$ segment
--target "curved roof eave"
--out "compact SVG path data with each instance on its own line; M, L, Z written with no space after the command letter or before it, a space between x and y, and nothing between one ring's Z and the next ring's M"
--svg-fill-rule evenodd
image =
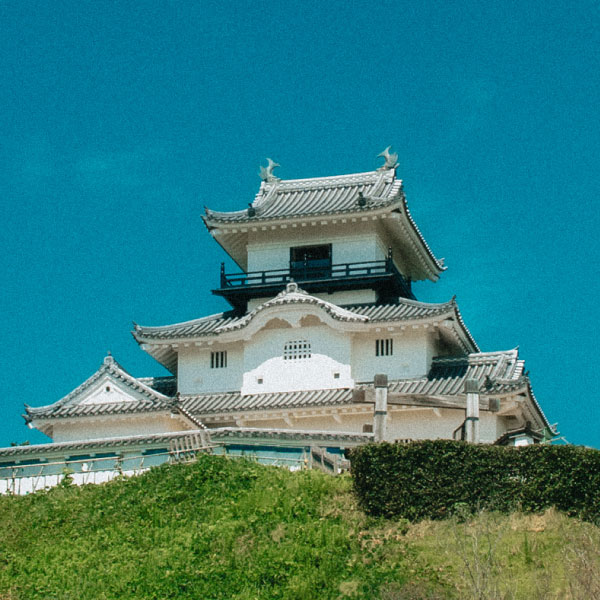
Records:
M437 259L421 232L413 218L408 207L406 196L402 193L402 206L404 210L403 213L413 233L424 250L426 256L431 264L432 271L436 273L436 279L440 276L438 275L448 268L443 263L443 259Z
M528 396L532 402L533 406L541 418L544 424L551 432L556 433L555 429L553 427L548 420L539 403L534 393L529 376L526 376L527 388Z
M465 337L472 346L471 352L481 352L480 348L469 330L466 325L463 319L461 314L457 302L454 296L451 301L457 321L457 322Z
M425 320L446 315L454 318L465 338L474 351L479 349L465 325L454 298L444 303L426 303L403 298L398 304L382 305L349 305L343 308L306 293L284 291L260 305L246 315L239 317L225 313L221 313L185 322L155 327L147 327L136 325L132 334L139 344L170 344L193 339L214 337L226 332L242 328L260 312L271 307L293 304L313 304L328 312L336 320L366 323L410 321Z

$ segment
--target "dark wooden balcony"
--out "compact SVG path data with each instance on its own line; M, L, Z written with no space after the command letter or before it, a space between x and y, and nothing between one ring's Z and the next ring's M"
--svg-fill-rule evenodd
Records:
M347 290L372 289L376 291L379 303L394 302L399 297L413 299L410 280L405 279L396 267L390 254L385 260L334 264L326 260L298 261L290 262L289 268L233 274L226 274L222 263L219 289L212 290L212 293L223 297L237 310L245 311L249 299L254 298L274 296L281 291L290 280L298 282L301 288L310 293L331 292Z

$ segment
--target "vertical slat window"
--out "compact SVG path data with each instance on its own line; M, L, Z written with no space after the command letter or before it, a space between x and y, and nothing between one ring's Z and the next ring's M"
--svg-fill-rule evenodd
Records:
M377 339L375 346L375 353L377 357L384 356L389 356L393 355L393 338L387 338L385 339Z
M227 368L227 351L218 351L216 352L211 352L210 367L213 368Z

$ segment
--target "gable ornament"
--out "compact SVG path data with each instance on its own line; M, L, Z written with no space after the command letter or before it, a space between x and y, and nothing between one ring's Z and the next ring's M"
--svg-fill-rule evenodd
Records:
M385 158L384 164L377 170L381 171L388 170L396 168L398 165L397 158L398 160L398 153L390 153L391 146L387 146L381 153L376 156Z
M280 179L275 176L273 172L274 168L281 166L270 158L267 158L268 163L267 167L260 166L260 170L259 175L262 180L268 182L279 181Z

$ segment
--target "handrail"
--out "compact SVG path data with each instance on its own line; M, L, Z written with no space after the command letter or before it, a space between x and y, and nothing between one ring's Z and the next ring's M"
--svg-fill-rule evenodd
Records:
M466 429L465 425L467 420L465 419L461 425L454 430L452 434L452 438L455 440L465 441L466 437ZM460 438L456 436L460 431Z
M82 457L30 464L4 466L0 465L0 468L10 472L0 477L0 495L4 493L18 495L22 493L25 482L29 481L31 485L23 491L27 493L57 485L63 480L67 473L78 478L77 484L98 483L97 478L101 477L101 482L119 475L135 475L146 471L152 466L156 466L157 458L160 465L164 462L174 463L191 461L198 453L212 451L220 445L208 444L203 446L171 448L163 452L130 455L124 454L116 454L112 456L96 457ZM48 467L62 467L61 472L48 472Z
M310 447L310 462L311 468L317 467L326 472L336 475L344 471L350 470L350 461L340 456L329 453L326 449L313 446Z
M245 273L227 274L221 269L221 287L243 287L251 285L261 285L287 283L291 277L298 281L313 279L327 279L343 277L383 275L392 273L396 270L389 259L375 261L364 261L349 263L342 263L333 265L313 264L308 263L301 266L291 266L287 268L261 271L253 271Z

